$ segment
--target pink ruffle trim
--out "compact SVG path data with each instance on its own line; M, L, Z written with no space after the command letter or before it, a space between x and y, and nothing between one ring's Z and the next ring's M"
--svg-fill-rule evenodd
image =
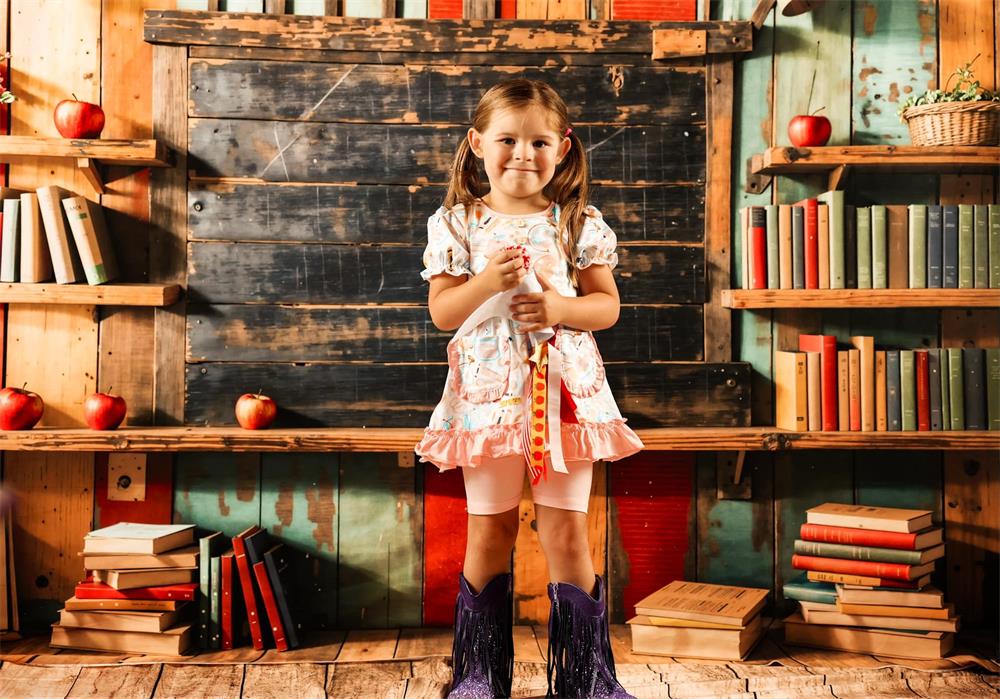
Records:
M427 429L422 439L414 449L421 457L420 461L433 463L442 471L462 466L477 466L485 460L492 460L522 453L521 436L523 425L517 423L492 426L476 430L457 430ZM589 422L580 424L562 423L563 452L565 461L615 461L636 453L645 447L634 431L627 427L623 419L604 423Z

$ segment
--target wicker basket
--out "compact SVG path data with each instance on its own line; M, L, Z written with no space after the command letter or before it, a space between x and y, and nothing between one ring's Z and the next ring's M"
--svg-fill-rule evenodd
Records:
M1000 102L988 101L962 102L958 101L929 104L912 107L903 112L903 116L906 121L910 132L912 144L916 146L973 145L1000 146Z

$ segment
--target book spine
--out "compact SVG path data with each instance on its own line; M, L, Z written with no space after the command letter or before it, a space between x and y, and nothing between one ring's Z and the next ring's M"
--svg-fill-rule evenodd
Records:
M779 272L779 245L778 240L779 230L777 205L764 205L766 217L765 233L766 237L766 272L768 289L780 289Z
M875 431L875 361L874 338L870 336L851 336L851 342L859 352L860 364L860 419L862 431Z
M887 256L889 288L900 289L909 288L908 211L906 205L887 205L887 221L888 243Z
M987 429L992 430L1000 430L1000 348L985 348L985 367L987 403Z
M963 384L964 374L962 348L947 348L949 368L949 405L951 430L965 430L965 411Z
M928 380L930 419L930 430L935 431L943 430L941 395L940 360L940 349L932 348L927 351L928 367Z
M958 208L958 288L974 288L974 211L972 205L960 204Z
M793 547L794 552L800 555L841 559L890 563L909 565L920 565L922 552L896 549L887 549L863 546L795 540Z
M989 213L987 205L974 205L973 256L974 269L973 273L974 289L989 288Z
M0 282L18 282L20 271L20 243L19 236L20 226L19 222L20 204L20 199L4 199L3 203L2 244L0 251Z
M196 598L197 588L195 584L173 586L162 586L121 590L116 590L107 585L91 583L82 583L77 585L73 595L79 599L137 599L191 601Z
M38 202L37 195L29 192L21 195L21 259L20 278L23 283L36 283L48 281L53 278L53 271L50 253L43 233L41 215Z
M199 586L198 609L198 632L197 636L200 647L206 649L210 648L210 641L209 624L211 597L211 555L210 538L202 536L199 540Z
M857 246L857 289L872 289L872 234L871 207L857 207L856 212Z
M888 288L888 247L887 224L887 214L885 205L872 205L871 210L872 266L872 288L879 289Z
M844 278L845 288L854 289L858 288L857 273L858 269L857 262L857 218L855 207L851 205L844 205Z
M264 643L258 603L258 593L255 589L253 575L249 565L243 540L240 536L234 536L232 540L235 561L240 580L252 644L255 650L264 650Z
M927 209L927 258L926 267L928 288L943 288L943 244L942 207L938 205L929 205Z
M942 208L943 230L943 288L958 288L958 259L959 255L958 232L958 205L944 205Z
M793 281L792 258L792 207L788 205L778 205L778 246L779 268L779 288L784 289L790 289L794 287Z
M939 348L941 395L942 430L951 430L950 391L950 382L949 355L945 348Z
M221 583L220 588L220 648L224 650L232 650L233 644L233 555L225 555L220 558Z
M901 408L901 431L916 431L917 427L916 416L916 386L915 359L913 350L900 350L899 354L900 374L900 383L899 392Z
M800 585L790 583L783 586L782 590L784 598L800 601L816 602L826 604L835 604L837 599L836 592L812 588Z
M840 190L832 190L823 193L816 198L827 205L827 268L829 288L838 289L846 288L846 261L845 248L846 244L844 191Z
M917 431L927 431L931 430L930 407L930 391L929 358L927 350L914 351L916 387L915 385L917 427Z
M927 288L927 205L909 205L908 235L908 276L909 288Z
M59 188L54 186L39 187L37 191L39 207L52 260L54 273L57 283L64 284L78 282L82 276L82 268L75 250L71 246L61 203Z
M752 254L750 240L750 207L740 207L739 214L741 238L740 272L737 276L737 281L740 287L744 289L748 289L752 288L750 274Z
M875 431L887 431L887 398L886 375L886 352L883 350L877 350L875 354Z
M861 367L860 356L860 351L857 349L852 349L847 351L848 357L849 391L849 429L852 431L861 431L861 380L860 371Z
M793 568L803 570L809 570L860 575L906 581L910 580L912 566L910 565L857 560L840 559L793 554L792 561Z
M989 260L989 284L990 288L1000 288L1000 204L991 204L988 206L989 228L988 252Z
M827 204L819 204L817 207L817 233L818 241L817 245L818 257L818 288L823 289L830 289L830 251L828 209Z
M807 422L809 431L821 431L823 426L822 422L821 401L821 356L819 352L806 352L807 381Z
M214 649L219 649L221 645L221 556L212 556L210 566L210 594L209 617L209 646Z
M264 604L267 615L268 623L278 651L285 651L289 648L284 629L278 610L276 601L264 561L257 561L252 567Z
M982 348L963 348L963 378L965 430L986 430L986 400L984 378L984 353Z
M805 283L805 207L796 205L792 209L792 254L793 276L793 288L798 289L806 288Z
M776 426L780 429L795 431L804 431L808 429L807 416L807 391L806 358L805 353L778 351L775 355L775 388Z
M867 547L887 548L909 550L915 550L917 537L915 533L894 532L804 523L800 528L800 539L807 541L842 544Z
M819 288L819 254L818 205L816 199L806 199L805 204L805 288L814 289Z
M845 349L837 352L838 358L838 431L848 431L850 428L850 372L848 352Z
M265 566L271 581L276 603L285 631L287 645L291 649L298 647L299 643L295 620L289 602L289 592L286 582L289 563L283 552L279 557L273 549L265 554Z
M750 265L750 289L763 289L767 288L766 212L763 206L752 206L750 212L750 244L751 248Z
M886 355L886 401L887 431L900 431L902 427L902 418L900 396L900 352L896 350L887 350Z
M70 197L63 200L63 204L74 240L81 259L88 284L97 285L109 281L109 276L103 260L95 226L92 219L89 205L83 197Z

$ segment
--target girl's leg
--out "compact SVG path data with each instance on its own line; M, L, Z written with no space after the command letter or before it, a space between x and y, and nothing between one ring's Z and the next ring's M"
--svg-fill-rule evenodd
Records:
M516 540L519 521L519 509L515 507L507 511L496 514L486 515L468 514L468 539L463 571L464 576L474 591L479 591L496 576L510 571L511 554Z
M535 510L538 535L548 564L550 581L570 583L590 593L594 592L595 574L590 551L586 512L556 508L535 503Z

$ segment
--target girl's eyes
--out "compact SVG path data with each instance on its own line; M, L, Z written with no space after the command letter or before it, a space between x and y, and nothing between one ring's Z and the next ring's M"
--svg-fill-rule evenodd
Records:
M509 137L500 139L500 142L506 145L512 145L515 143L515 139ZM535 141L532 145L536 148L540 148L545 147L549 145L546 141Z

